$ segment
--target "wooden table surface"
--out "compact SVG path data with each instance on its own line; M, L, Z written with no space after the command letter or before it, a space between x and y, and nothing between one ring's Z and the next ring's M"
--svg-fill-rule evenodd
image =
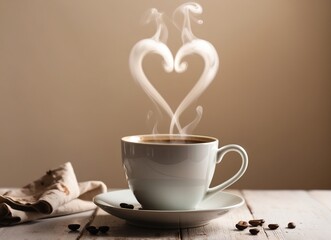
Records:
M43 240L62 239L216 239L220 240L225 239L289 239L318 240L322 239L331 240L331 190L313 190L309 191L297 190L245 190L241 191L231 190L227 191L242 196L246 202L244 206L230 211L226 214L212 221L207 225L201 227L185 229L174 229L170 230L139 228L129 225L124 221L107 213L100 209L92 211L60 217L45 219L21 225L0 228L0 239L10 240L25 239ZM260 231L258 235L254 236L249 233L248 228L243 231L239 231L234 227L238 221L243 220L259 219L261 218L265 219L265 223L263 227L259 227ZM94 225L96 226L107 225L111 228L107 234L90 235L83 227L88 225ZM75 232L70 232L66 226L71 223L77 223L81 224L81 231ZM278 223L280 227L276 230L271 230L266 226L270 223ZM288 222L296 222L296 229L290 229L287 228Z

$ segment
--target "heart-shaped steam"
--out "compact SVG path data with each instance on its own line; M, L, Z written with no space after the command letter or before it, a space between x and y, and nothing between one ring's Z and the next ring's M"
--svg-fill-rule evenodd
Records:
M217 72L219 64L218 54L212 44L204 40L196 38L191 31L190 22L190 13L201 14L202 10L201 6L195 3L185 3L175 10L174 15L180 12L184 14L184 23L182 29L182 38L183 44L174 57L168 47L165 43L167 39L167 29L162 20L162 14L155 9L151 9L151 18L154 18L157 25L157 30L155 34L152 38L141 40L135 44L131 51L129 61L131 73L135 79L141 86L148 96L168 114L171 119L170 128L170 134L174 133L175 126L180 134L185 134L190 132L200 120L202 113L202 106L197 107L197 118L192 122L183 128L179 121L179 117L190 104L200 96L213 80ZM204 69L199 79L194 86L179 105L174 112L169 105L161 95L150 82L143 71L142 64L144 57L150 53L159 54L164 59L164 68L168 73L174 70L179 73L184 72L187 68L187 63L182 61L184 57L193 54L199 54L203 59L205 64Z

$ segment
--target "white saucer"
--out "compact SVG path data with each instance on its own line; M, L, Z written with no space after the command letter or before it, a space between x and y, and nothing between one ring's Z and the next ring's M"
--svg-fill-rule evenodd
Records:
M201 226L206 224L210 221L221 216L230 210L238 207L244 204L244 199L239 196L225 192L220 192L200 203L198 207L194 210L173 210L169 211L161 210L139 210L140 206L130 189L123 189L121 190L115 190L95 196L93 202L103 210L115 216L125 220L130 224L138 226L157 228L185 228ZM121 208L119 203L125 203L134 205L134 209Z

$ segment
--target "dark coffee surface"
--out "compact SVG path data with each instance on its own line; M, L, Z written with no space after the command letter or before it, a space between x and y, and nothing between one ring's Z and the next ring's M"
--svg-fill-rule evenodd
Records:
M211 142L211 140L209 139L190 138L186 139L184 138L179 139L173 138L175 139L163 138L165 139L159 138L161 139L141 139L140 143L141 142L148 143L158 143L175 144L195 144Z

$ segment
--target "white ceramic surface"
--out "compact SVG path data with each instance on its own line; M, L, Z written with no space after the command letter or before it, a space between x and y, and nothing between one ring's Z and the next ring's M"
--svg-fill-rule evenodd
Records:
M132 191L138 201L144 209L159 210L185 210L195 209L198 204L208 197L228 187L240 178L246 170L248 163L248 156L244 149L238 145L232 144L223 146L219 148L219 143L218 139L206 136L157 134L158 135L142 135L130 136L122 138L122 159L129 187ZM222 161L224 155L232 150L240 154L242 161L241 167L236 174L226 181L212 188L209 187L213 177L216 165ZM187 142L180 141L184 139Z
M169 211L163 210L140 210L141 205L138 202L135 197L129 189L123 189L121 190L115 190L105 193L97 195L93 200L95 204L105 211L115 216L125 220L130 224L138 226L154 228L185 228L201 226L206 224L212 220L222 216L230 210L242 206L244 203L244 199L239 196L225 192L217 192L216 194L200 203L195 210L173 210ZM120 203L125 203L134 205L135 209L126 209L120 207Z

